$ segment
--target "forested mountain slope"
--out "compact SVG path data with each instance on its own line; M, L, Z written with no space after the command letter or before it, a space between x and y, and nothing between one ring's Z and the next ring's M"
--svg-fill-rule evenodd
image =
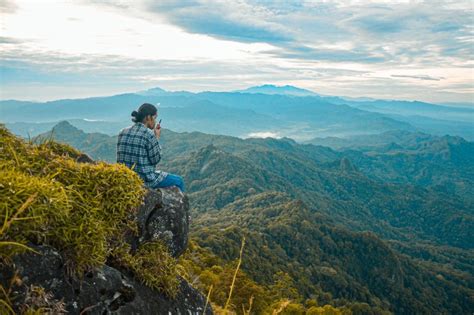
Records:
M472 275L474 256L472 247L473 231L473 207L469 199L431 185L408 185L409 179L396 183L381 176L369 176L373 172L363 162L377 170L387 166L373 162L374 157L386 162L394 149L335 151L326 147L298 144L290 139L242 139L198 133L176 133L164 129L162 140L164 157L160 168L183 176L187 185L187 191L193 210L192 230L196 242L224 260L231 260L238 256L241 238L246 236L246 249L242 268L253 280L263 286L272 286L278 274L288 282L288 292L296 292L296 299L314 298L321 304L350 307L356 313L380 313L384 310L401 314L426 313L470 313L473 309L474 280ZM428 140L419 145L404 144L397 148L402 154L415 157L423 163L443 163L459 168L459 173L473 166L468 156L470 144L463 139ZM107 159L114 161L115 136L107 139ZM68 139L72 144L89 148L87 142L81 140L80 133ZM64 124L55 130L54 137L62 139L70 126ZM443 177L448 184L463 179L454 173L451 177ZM409 158L400 168L399 172L414 166ZM450 151L450 155L442 152L446 146Z

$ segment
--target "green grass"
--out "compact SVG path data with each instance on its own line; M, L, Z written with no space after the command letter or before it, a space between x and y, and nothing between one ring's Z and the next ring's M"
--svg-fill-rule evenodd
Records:
M80 279L87 270L104 265L107 259L113 255L115 260L132 271L146 284L171 296L176 295L177 285L175 263L163 245L156 243L146 244L135 253L131 253L130 248L123 241L125 234L136 233L138 229L133 217L144 198L145 190L142 181L135 172L120 164L109 164L101 162L95 164L79 163L75 160L81 153L71 147L48 140L38 145L23 141L10 133L0 124L0 264L9 264L14 255L30 250L28 244L44 244L52 246L58 250L64 258L67 269L71 275ZM0 301L0 312L9 312L9 298L5 295Z

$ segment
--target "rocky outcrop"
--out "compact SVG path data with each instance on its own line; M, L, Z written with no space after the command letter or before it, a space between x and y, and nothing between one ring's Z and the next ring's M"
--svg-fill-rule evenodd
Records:
M29 288L40 287L44 289L45 293L52 294L49 298L50 307L53 303L62 304L60 308L65 310L68 314L127 314L204 314L205 298L185 281L181 279L178 297L172 300L140 283L132 277L123 273L116 269L106 265L95 269L86 274L82 281L74 280L66 276L66 271L62 257L54 248L47 246L31 246L38 254L24 254L14 257L12 267L9 271L3 270L2 277L11 278L15 269L18 274L21 285L15 293L17 308L21 310L22 299L17 297L25 297L28 293ZM208 306L205 314L212 314L212 310Z
M188 242L189 222L189 202L187 196L182 193L177 187L155 190L148 190L145 196L144 202L138 210L137 219L140 231L138 237L134 242L134 247L138 246L142 243L149 241L160 240L168 246L169 251L173 257L177 257L185 251Z
M95 269L86 274L81 281L75 280L68 277L63 260L59 252L52 247L41 245L30 245L37 253L28 252L14 257L12 266L5 268L0 268L0 281L6 286L5 279L12 279L14 272L18 274L17 278L19 285L14 293L16 297L15 306L20 309L23 302L28 299L32 288L41 287L50 296L44 297L45 303L50 306L55 304L58 309L63 309L71 314L212 314L212 309L208 305L204 313L206 298L183 279L180 279L178 295L173 299L169 299L165 295L142 284L130 274L107 265ZM137 219L139 227L139 235L130 240L134 248L137 248L146 241L160 240L167 245L171 254L176 257L182 254L187 247L189 226L189 202L186 196L176 188L148 190L143 204L138 208Z

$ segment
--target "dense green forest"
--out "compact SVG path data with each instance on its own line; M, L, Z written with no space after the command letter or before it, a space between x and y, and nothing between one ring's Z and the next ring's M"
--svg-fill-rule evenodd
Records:
M428 186L452 194L457 194L472 200L472 191L474 176L473 158L474 154L474 143L466 141L462 138L449 136L437 137L419 132L412 133L404 131L393 131L376 135L358 136L345 139L337 138L326 138L314 139L309 143L328 146L340 151L352 161L365 174L371 178L383 181L398 183L412 183L422 186Z
M474 308L473 250L474 210L472 199L473 144L460 138L438 137L406 133L405 138L389 148L385 145L346 150L337 150L310 144L299 144L290 139L242 139L198 133L180 133L164 130L162 137L163 157L161 168L184 176L192 208L192 233L196 250L220 261L230 263L238 257L242 237L247 239L242 266L246 279L267 292L258 300L262 311L277 299L266 298L279 282L286 283L285 294L297 308L308 310L313 302L322 305L328 304L360 314L390 312L402 314L425 313L470 314ZM99 134L86 134L66 123L61 123L51 132L39 138L51 137L68 143L98 159L114 162L116 138ZM218 286L222 273L220 268L204 264L196 272L207 274L209 280L197 280L195 284L203 290L212 283ZM251 298L243 293L242 304Z

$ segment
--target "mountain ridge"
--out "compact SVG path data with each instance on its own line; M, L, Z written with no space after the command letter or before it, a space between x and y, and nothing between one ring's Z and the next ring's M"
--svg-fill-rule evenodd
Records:
M280 86L269 84L265 84L263 85L250 87L246 89L233 91L240 93L249 93L253 94L257 93L266 94L280 94L294 96L319 96L319 94L309 90L300 88L294 86L288 85Z
M234 92L169 92L157 87L152 89L132 93L126 93L105 97L59 100L41 103L0 101L1 120L11 128L16 127L23 132L34 129L30 123L43 123L67 119L102 120L123 125L128 120L130 113L143 103L160 104L160 115L169 128L178 131L199 131L207 133L224 134L245 138L252 135L267 134L304 141L317 137L331 136L346 137L353 135L374 134L392 130L424 131L441 135L447 134L463 136L468 139L474 139L474 134L470 125L474 120L474 110L449 107L419 102L391 101L374 100L369 102L361 100L353 101L335 96L306 95L300 96L280 94L270 94ZM301 91L302 89L290 86L286 86L281 89ZM194 113L202 115L197 119L192 119ZM270 89L279 87L266 85ZM19 122L26 123L21 126Z

